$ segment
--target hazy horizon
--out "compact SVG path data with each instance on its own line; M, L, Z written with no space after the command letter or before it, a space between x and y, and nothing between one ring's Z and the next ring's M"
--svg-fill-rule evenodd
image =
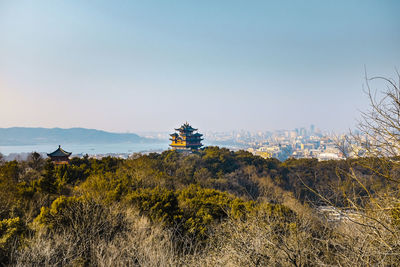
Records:
M0 127L90 128L113 132L167 132L187 121L202 132L211 131L218 132L244 129L251 131L268 131L306 127L312 124L323 130L341 132L354 127L360 111L368 108L368 98L363 94L364 70L370 76L394 77L400 58L400 36L399 1L254 1L250 2L232 1L144 1L0 1Z
M325 133L334 133L332 134L348 133L346 132L357 130L356 128L346 129L340 131L336 131L329 129L322 129L317 126L319 125L311 124L309 125L300 125L297 127L289 128L267 129L258 129L252 130L241 128L221 130L217 130L207 129L209 130L198 129L199 132L204 133L227 133L234 132L247 131L252 133L263 132L269 132L290 131L294 131L297 129L306 128L304 129L309 130L311 125L315 126L315 131L319 131ZM148 131L144 130L132 131L126 130L128 131L115 131L98 128L74 127L53 127L31 126L18 126L0 127L0 129L19 128L26 128L33 129L37 128L46 129L60 129L64 130L77 129L81 129L102 131L110 133L114 133L123 134L127 133L132 134L136 134L143 137L147 134L167 134L175 132L175 128L179 127L182 123L181 124L169 129L166 129L158 131Z

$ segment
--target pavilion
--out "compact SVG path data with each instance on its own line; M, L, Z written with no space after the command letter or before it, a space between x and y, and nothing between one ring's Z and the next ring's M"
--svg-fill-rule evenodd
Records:
M56 164L69 164L69 156L73 153L71 152L67 152L62 149L60 145L59 145L58 149L51 153L47 154L48 157L50 157L51 161Z
M197 133L192 133L198 130L194 128L186 122L186 123L181 126L180 128L176 129L174 129L180 133L176 133L170 134L171 138L169 139L173 142L170 145L173 149L183 151L188 151L197 150L202 146L201 142L203 139L201 138L203 134Z

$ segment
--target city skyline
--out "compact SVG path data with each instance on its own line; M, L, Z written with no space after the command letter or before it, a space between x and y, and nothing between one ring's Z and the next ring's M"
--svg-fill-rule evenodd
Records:
M348 140L345 135L322 132L312 124L309 128L304 127L288 130L257 132L252 132L245 130L226 132L209 132L202 134L192 132L198 130L185 123L174 131L179 131L179 135L162 132L145 134L140 137L135 134L116 134L87 129L56 129L20 128L4 129L0 128L1 136L0 153L6 156L6 160L13 160L17 158L25 158L34 151L47 155L49 151L59 144L73 152L73 157L82 157L86 154L96 158L101 158L109 155L121 158L128 158L134 153L162 152L168 149L168 145L180 151L192 151L188 147L195 149L202 146L221 146L235 151L244 150L265 158L276 158L284 162L287 158L315 158L319 160L343 159L343 154L337 146L337 140ZM358 148L359 153L363 153L362 149ZM204 144L200 142L204 140Z
M306 131L308 134L312 126L315 130L314 133L333 134L349 134L354 131L356 132L360 131L356 128L352 129L346 129L342 131L336 131L328 129L323 129L314 124L308 125L301 125L297 127L290 128L272 129L261 129L251 130L243 128L230 129L222 130L216 130L210 129L203 131L207 134L225 134L240 133L244 132L256 135L259 134L271 134L287 132L299 132L299 136L301 131ZM171 130L166 129L150 131L141 130L135 131L125 130L127 131L115 131L95 128L75 127L45 127L39 126L35 127L25 126L11 126L9 127L0 127L0 129L46 129L50 130L54 129L67 130L76 129L91 130L110 133L113 134L136 134L143 137L148 136L151 138L155 138L155 135L165 136L169 136Z
M400 61L400 22L397 15L400 5L399 1L337 1L333 2L311 1L276 2L256 1L249 3L234 1L204 1L200 3L185 1L160 2L156 1L137 1L97 2L75 1L62 2L46 1L0 1L0 99L0 127L22 126L27 127L66 128L79 127L118 132L168 131L186 121L206 132L240 130L261 131L298 128L314 124L323 130L341 132L354 128L362 110L368 109L369 103L363 91L365 69L369 76L393 77Z

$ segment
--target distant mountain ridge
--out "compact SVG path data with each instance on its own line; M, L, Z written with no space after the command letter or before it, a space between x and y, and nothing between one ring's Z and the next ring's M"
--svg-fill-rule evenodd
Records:
M81 128L71 128L67 129L59 128L41 128L19 127L13 127L9 128L0 128L0 145L6 146L9 145L27 145L50 144L58 143L56 144L81 144L85 143L92 144L117 143L123 143L127 142L132 143L145 143L160 140L145 138L133 133L114 133L101 130Z

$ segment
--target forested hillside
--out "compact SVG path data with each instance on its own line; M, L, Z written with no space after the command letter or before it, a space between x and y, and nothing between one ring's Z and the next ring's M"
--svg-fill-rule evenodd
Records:
M364 262L394 264L399 260L399 251L393 251L393 246L384 246L378 241L360 244L362 233L355 223L331 223L315 210L317 206L330 205L345 208L352 207L354 201L360 206L367 205L368 194L378 195L392 185L361 162L353 160L319 162L313 159L289 160L282 162L275 159L264 159L244 151L233 152L227 149L215 147L208 147L193 154L187 155L174 151L145 155L137 154L126 160L108 157L101 160L86 158L72 158L70 165L55 165L33 152L27 161L0 162L0 262L4 265L33 265L124 266L131 265L146 266L209 265L241 265L245 266L339 264L348 265L354 262L360 265ZM393 238L397 236L400 212L395 208L385 212L392 226L390 230ZM354 171L359 180L345 178ZM359 196L356 200L351 195Z

